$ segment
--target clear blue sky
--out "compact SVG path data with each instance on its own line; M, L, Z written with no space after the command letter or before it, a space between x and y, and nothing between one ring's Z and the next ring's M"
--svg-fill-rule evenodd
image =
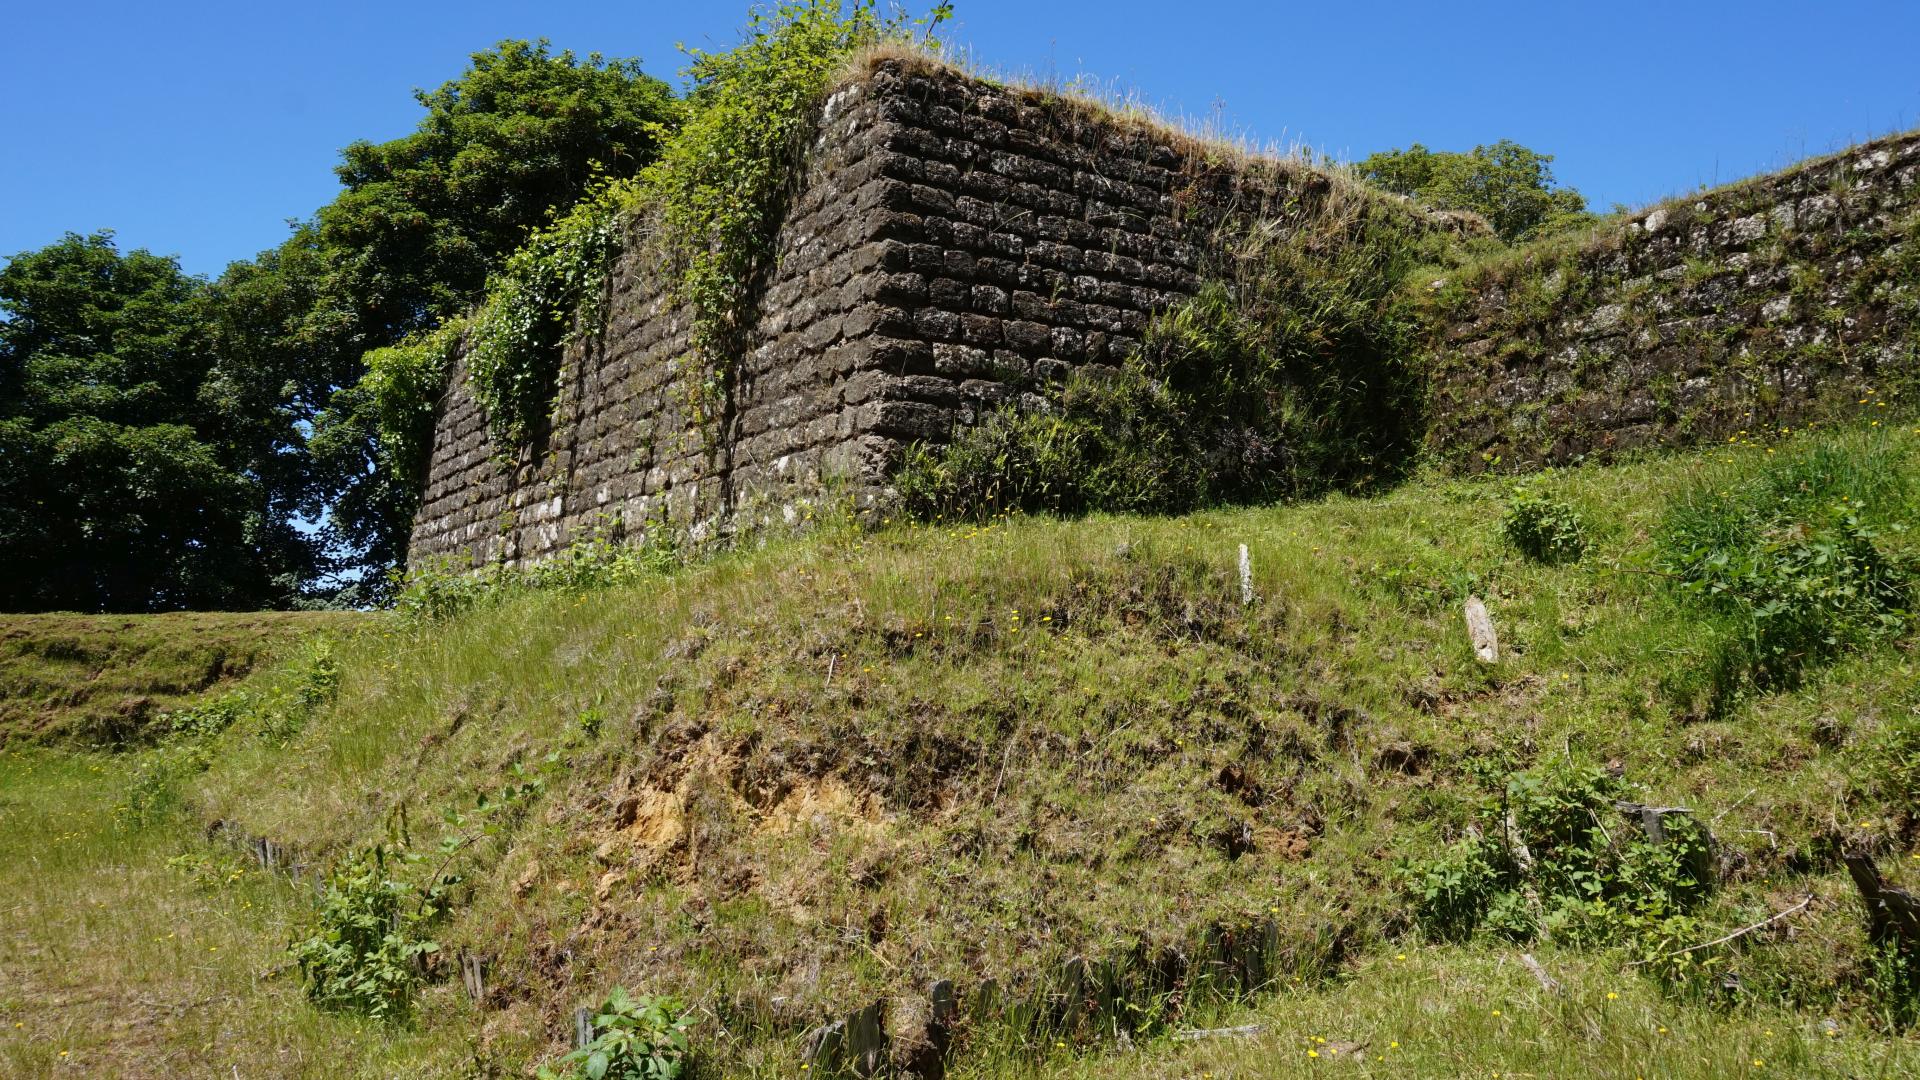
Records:
M1301 141L1346 158L1414 142L1454 150L1507 137L1557 155L1557 172L1603 210L1769 169L1873 135L1920 124L1920 3L1915 0L1617 0L1604 4L1517 2L1446 4L1328 0L1231 3L1100 0L958 0L955 39L994 69L1070 78L1085 72L1176 114L1224 117L1228 126L1283 143ZM745 0L617 0L608 3L390 2L169 4L10 0L0 24L0 258L53 241L63 232L115 228L123 245L179 255L189 271L210 274L284 238L286 218L302 217L333 196L336 150L354 138L385 139L410 131L420 113L409 92L458 75L468 54L507 37L548 37L559 47L643 58L650 72L677 82L676 41L724 47L742 22Z

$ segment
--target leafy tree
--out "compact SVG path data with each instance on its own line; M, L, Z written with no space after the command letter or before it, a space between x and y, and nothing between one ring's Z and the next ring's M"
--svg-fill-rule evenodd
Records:
M0 535L0 606L14 610L73 609L131 611L213 606L246 607L291 602L294 581L315 571L313 546L272 503L262 476L248 468L242 440L233 439L229 402L215 381L198 310L204 283L183 273L175 260L139 250L123 254L104 231L85 237L73 234L41 250L17 254L0 271Z
M1590 221L1585 197L1575 189L1557 185L1551 169L1552 158L1507 139L1491 145L1482 145L1467 153L1432 151L1417 142L1407 149L1376 153L1361 161L1357 168L1362 177L1379 186L1439 208L1474 211L1484 216L1503 241L1516 242L1556 232Z
M653 160L681 110L667 85L642 73L638 61L550 52L547 42L507 41L474 56L465 74L433 91L415 93L427 113L413 134L384 143L355 142L344 149L336 172L346 190L316 215L319 243L335 257L347 293L365 304L379 346L390 343L470 304L480 294L489 271L556 211L571 207L599 178L632 174Z
M376 599L384 569L402 562L416 496L415 478L391 468L364 388L365 356L460 312L480 297L488 275L558 208L564 210L604 178L631 175L652 161L682 109L665 84L642 73L638 61L552 52L545 42L507 41L474 56L462 76L416 98L427 111L414 133L383 143L357 142L344 149L337 173L345 189L278 248L232 266L207 291L208 321L220 387L244 417L252 451L283 482L282 510L327 515L326 541L343 559L344 581L359 579L348 600Z

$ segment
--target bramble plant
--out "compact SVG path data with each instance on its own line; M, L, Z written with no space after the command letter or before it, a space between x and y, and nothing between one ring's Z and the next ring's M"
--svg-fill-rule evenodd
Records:
M559 762L557 753L542 758L531 768L517 761L506 769L507 782L491 792L480 792L470 809L449 808L441 815L445 831L431 851L412 849L403 822L397 839L362 848L332 873L310 934L291 946L289 952L302 971L309 1000L323 1008L353 1012L389 1022L404 1022L411 1014L414 998L426 974L425 958L440 949L429 932L453 907L455 890L467 881L458 866L474 857L483 841L502 839L547 788L543 773ZM407 879L406 867L427 866L421 885Z
M684 1075L689 1062L689 1016L686 1007L672 997L631 996L623 987L615 987L592 1016L593 1040L559 1059L554 1066L543 1066L538 1073L541 1080L673 1080Z
M1522 489L1516 495L1503 521L1503 533L1509 543L1529 559L1546 564L1578 562L1589 546L1585 521L1576 508L1561 500L1533 491Z
M421 897L416 888L393 875L391 867L407 859L398 849L382 844L364 849L333 874L321 903L314 932L289 948L302 973L309 1000L323 1008L359 1013L378 1020L398 1023L410 1017L414 994L421 981L420 960L440 947L423 932L442 909L436 891Z
M1680 930L1692 930L1689 912L1706 898L1713 881L1707 833L1686 814L1667 814L1658 843L1627 822L1609 829L1606 821L1621 821L1620 799L1626 786L1604 769L1563 765L1513 773L1482 809L1477 830L1434 858L1403 863L1400 876L1416 922L1433 941L1463 941L1481 932L1523 942L1549 931L1558 940L1661 952L1661 945Z

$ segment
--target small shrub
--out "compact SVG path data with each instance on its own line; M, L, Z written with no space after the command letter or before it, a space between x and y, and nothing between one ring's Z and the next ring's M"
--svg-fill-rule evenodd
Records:
M542 1080L672 1080L683 1075L689 1063L688 1012L682 1004L670 997L633 997L623 987L615 987L592 1018L594 1037L590 1043L560 1058L555 1067L543 1067L538 1071Z
M411 622L438 622L511 595L537 591L553 591L575 594L631 585L665 573L680 563L680 551L670 540L627 545L595 537L577 542L552 557L527 567L495 567L484 570L460 569L457 564L431 562L413 567L400 582L395 594L395 610Z
M1663 521L1659 539L1660 569L1672 579L1677 597L1713 623L1702 630L1712 644L1694 668L1669 679L1669 691L1708 694L1707 713L1721 713L1744 692L1792 688L1808 670L1846 652L1899 633L1907 626L1911 571L1882 549L1883 536L1906 529L1905 466L1882 441L1829 437L1801 447L1744 475L1710 477L1676 504Z
M1435 859L1403 867L1403 881L1412 901L1415 920L1431 939L1439 941L1462 941L1473 935L1487 912L1514 887L1514 865L1497 843L1481 838L1472 838L1460 841Z
M359 853L330 877L313 933L289 948L302 973L308 998L319 1007L362 1014L382 1021L401 1022L409 1017L422 974L422 958L440 948L423 931L439 912L437 894L421 896L415 888L392 875L390 865L405 861L398 850L380 844Z
M165 736L189 739L206 739L223 733L249 714L251 698L243 691L236 691L165 714L158 726Z
M1522 942L1549 928L1557 941L1648 949L1646 934L1673 932L1668 920L1684 917L1707 897L1713 879L1707 832L1682 813L1665 815L1663 842L1650 841L1636 819L1609 828L1605 822L1622 820L1616 804L1626 788L1604 769L1566 765L1511 774L1498 796L1482 807L1477 833L1433 859L1404 864L1400 875L1417 923L1432 940L1460 941L1480 932Z
M1576 562L1584 555L1589 545L1585 520L1575 508L1566 502L1541 494L1523 491L1511 503L1503 522L1503 532L1508 542L1529 559L1549 565Z
M494 577L470 570L457 569L451 562L426 561L412 564L403 576L396 574L398 582L394 595L394 610L410 621L437 622L454 617L476 606L492 592Z
M161 821L180 809L180 782L210 769L213 759L206 740L195 738L172 739L142 758L128 786L126 801L118 810L124 824L137 827Z

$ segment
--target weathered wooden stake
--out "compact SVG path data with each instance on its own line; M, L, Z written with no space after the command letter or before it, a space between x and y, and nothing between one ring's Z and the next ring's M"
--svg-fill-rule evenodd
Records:
M1483 601L1478 596L1469 596L1465 604L1465 617L1471 641L1477 658L1484 663L1497 663L1499 659L1498 639L1490 616Z

